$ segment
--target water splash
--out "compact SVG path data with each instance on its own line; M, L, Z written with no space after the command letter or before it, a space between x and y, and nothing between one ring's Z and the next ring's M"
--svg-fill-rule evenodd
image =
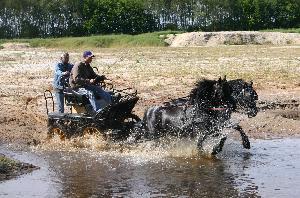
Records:
M170 157L178 157L189 158L198 156L198 150L196 145L196 140L186 138L186 139L171 137L167 137L157 140L145 141L137 143L117 142L110 140L104 140L103 137L95 135L84 135L86 136L74 138L62 141L57 137L51 138L53 139L43 141L42 143L36 146L32 147L33 150L41 152L46 151L74 152L87 152L93 155L97 155L101 156L106 155L117 157L124 157L138 159L143 160L141 161L157 160Z

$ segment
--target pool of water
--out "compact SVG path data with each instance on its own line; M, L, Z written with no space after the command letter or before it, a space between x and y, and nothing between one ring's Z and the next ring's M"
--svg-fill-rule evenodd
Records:
M11 180L0 182L0 197L131 197L296 197L300 196L300 139L278 139L274 140L251 140L252 146L250 150L243 149L239 142L231 140L227 141L223 151L214 159L204 158L198 155L195 148L190 145L188 141L174 144L170 147L163 147L157 148L150 144L132 148L112 149L101 150L97 149L80 149L72 150L32 148L26 151L17 149L7 145L0 146L0 153L41 167L40 169Z

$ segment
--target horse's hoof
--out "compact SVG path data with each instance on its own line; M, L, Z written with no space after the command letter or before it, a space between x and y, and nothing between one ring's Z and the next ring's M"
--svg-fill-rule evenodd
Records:
M214 146L212 153L212 155L215 155L222 151L224 144L227 138L226 136L222 135L221 136L218 143Z
M212 156L217 154L222 151L224 144L227 138L226 136L222 134L218 134L218 135L209 136L205 137L205 139L200 143L199 141L198 144L198 148L206 155L210 155ZM200 148L199 146L200 144L201 146Z

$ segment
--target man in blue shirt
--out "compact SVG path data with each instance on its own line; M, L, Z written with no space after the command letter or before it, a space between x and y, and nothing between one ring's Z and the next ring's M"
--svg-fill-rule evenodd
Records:
M69 54L66 52L61 55L60 62L56 64L55 68L54 77L53 87L54 89L56 100L56 101L58 112L63 113L64 113L64 97L63 90L65 86L68 81L70 74L71 71L73 67L73 65L69 63Z

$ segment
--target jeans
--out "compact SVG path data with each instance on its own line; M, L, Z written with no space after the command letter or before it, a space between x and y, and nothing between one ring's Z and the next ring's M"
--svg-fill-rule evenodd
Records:
M63 90L59 89L55 89L54 92L55 92L56 104L57 109L59 113L64 113L64 97Z
M93 85L87 85L83 88L79 88L78 92L81 94L86 94L94 111L98 112L100 110L107 105L111 103L112 103L112 98L110 94L102 89L101 87ZM100 98L100 99L105 101L106 104L105 105L101 104L101 102L96 98Z

